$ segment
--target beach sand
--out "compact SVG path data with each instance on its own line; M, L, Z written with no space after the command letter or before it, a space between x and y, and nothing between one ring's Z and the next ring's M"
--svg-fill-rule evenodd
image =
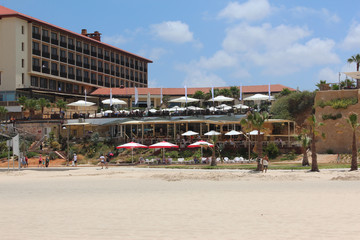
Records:
M0 227L1 239L211 239L360 239L360 172L349 172L345 170L324 170L319 173L313 173L305 171L270 171L265 174L241 170L189 170L118 167L102 170L98 167L74 168L26 169L22 171L7 172L5 168L0 170Z

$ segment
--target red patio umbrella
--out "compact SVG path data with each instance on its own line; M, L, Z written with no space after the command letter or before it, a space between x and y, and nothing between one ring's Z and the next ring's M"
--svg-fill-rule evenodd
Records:
M147 148L149 147L138 143L132 142L128 143L125 144L121 145L120 145L116 147L117 149L122 148L128 149L132 149L132 164L133 162L133 149L136 148Z
M201 147L201 159L203 156L203 146L214 147L214 145L205 141L201 140L199 141L189 145L188 148L194 148Z
M152 145L149 146L149 148L159 148L163 149L162 152L163 150L163 158L164 160L164 149L166 148L179 148L179 146L175 144L170 143L165 141L161 141L163 142L156 143Z

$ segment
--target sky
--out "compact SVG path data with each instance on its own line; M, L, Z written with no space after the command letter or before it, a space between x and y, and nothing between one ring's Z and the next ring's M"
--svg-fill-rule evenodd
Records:
M102 41L152 60L148 67L149 71L148 79L149 87L210 87L250 85L279 84L302 90L314 90L320 80L335 83L345 78L343 72L356 71L356 64L348 64L347 59L360 52L360 1L356 0L247 0L243 1L209 0L90 0L83 1L65 0L58 1L40 0L0 0L1 5L61 27L80 33L84 27L90 32L99 31L102 35Z

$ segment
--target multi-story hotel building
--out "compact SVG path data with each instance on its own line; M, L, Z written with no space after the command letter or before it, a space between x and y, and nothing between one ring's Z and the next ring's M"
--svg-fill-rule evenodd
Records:
M80 96L84 95L85 91L90 92L99 87L135 87L142 88L148 86L148 64L153 62L145 58L101 42L99 32L89 33L84 29L79 34L1 6L0 7L0 101L16 101L17 95L42 96L50 98Z

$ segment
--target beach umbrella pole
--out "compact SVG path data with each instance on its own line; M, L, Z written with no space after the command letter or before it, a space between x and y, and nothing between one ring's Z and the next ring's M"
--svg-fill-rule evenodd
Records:
M132 164L133 162L133 147L132 149Z

